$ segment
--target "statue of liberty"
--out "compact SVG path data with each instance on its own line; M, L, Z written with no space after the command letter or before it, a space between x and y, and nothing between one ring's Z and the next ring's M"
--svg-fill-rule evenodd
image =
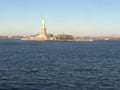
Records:
M45 29L45 20L42 16L41 23L42 21L42 29Z

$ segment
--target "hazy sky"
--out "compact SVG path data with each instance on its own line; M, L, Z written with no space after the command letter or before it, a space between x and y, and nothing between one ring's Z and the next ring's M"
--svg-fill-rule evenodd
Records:
M40 19L41 21L41 16L44 16L46 20L46 22L47 32L55 34L64 33L76 35L95 35L93 36L100 35L115 35L120 36L120 0L0 0L0 35L27 35L39 33L41 25Z

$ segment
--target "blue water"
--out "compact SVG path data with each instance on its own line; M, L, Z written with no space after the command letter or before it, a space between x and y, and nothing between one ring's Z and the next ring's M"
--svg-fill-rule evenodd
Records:
M120 41L104 41L84 42L43 42L31 41L9 40L0 40L0 90L120 90Z

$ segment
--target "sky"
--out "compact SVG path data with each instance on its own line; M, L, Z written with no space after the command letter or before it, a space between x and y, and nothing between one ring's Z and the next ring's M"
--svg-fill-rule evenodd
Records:
M40 32L41 24L41 17L44 16L46 21L46 25L47 31L48 33L52 33L56 35L62 33L71 34L75 36L82 36L86 35L99 36L120 36L120 0L0 0L0 35L27 35L36 34Z

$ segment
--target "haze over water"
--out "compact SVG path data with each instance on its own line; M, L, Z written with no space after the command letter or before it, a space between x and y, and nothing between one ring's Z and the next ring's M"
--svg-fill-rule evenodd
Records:
M120 86L120 41L105 41L83 42L43 42L31 41L9 40L0 40L0 89L4 90L58 90L119 90Z

